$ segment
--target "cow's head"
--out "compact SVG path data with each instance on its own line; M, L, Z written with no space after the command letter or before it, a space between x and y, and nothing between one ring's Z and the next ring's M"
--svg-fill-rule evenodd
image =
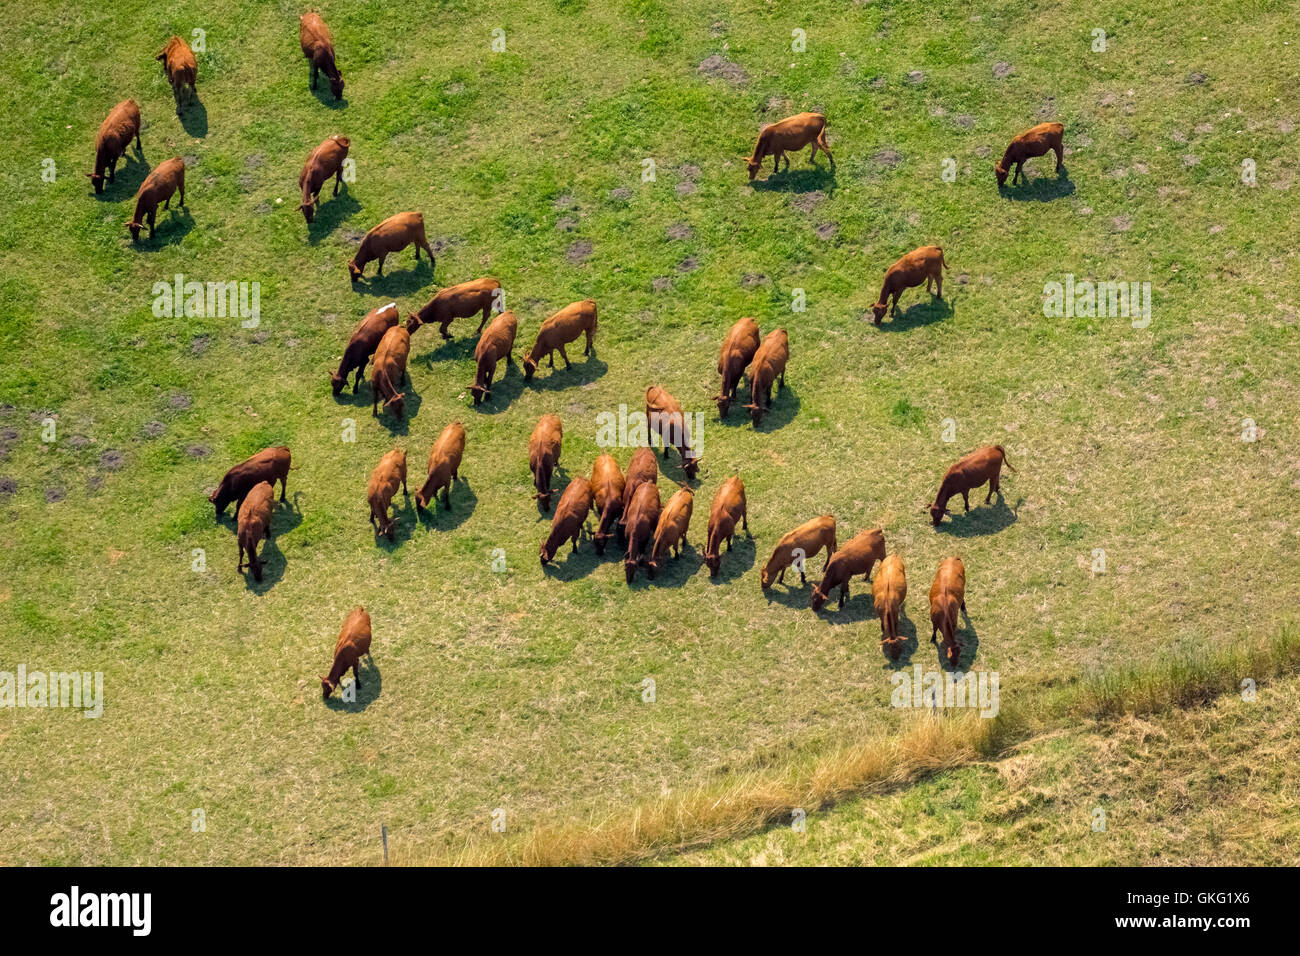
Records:
M903 639L900 635L892 638L886 638L881 641L881 645L887 652L893 662L898 660L902 649Z
M94 189L97 194L103 194L105 177L100 172L93 172L91 173L86 173L87 178L91 179Z
M956 667L959 663L961 652L961 648L954 638L952 642L945 645L946 654L949 665Z
M233 497L229 493L227 484L223 478L222 482L209 496L209 501L213 503L215 507L216 517L220 517Z
M337 685L326 676L320 676L322 691L322 700L328 701L333 691Z
M543 511L549 512L551 500L552 492L550 489L544 491L540 491L533 496L539 503Z
M385 409L400 420L404 418L404 393L400 393L385 402Z
M362 270L357 267L355 259L351 259L347 264L351 279L354 283L360 280L362 276Z
M526 382L531 380L538 366L537 362L532 356L531 349L524 354L522 365Z
M341 100L344 87L344 81L340 73L336 73L333 77L329 77L329 83L331 91L336 101Z
M877 302L871 306L874 324L880 325L887 311L887 304L882 302Z
M1005 185L1009 170L1003 166L1002 162L1000 160L995 166L995 176L999 187Z
M937 528L941 524L943 517L949 513L945 507L941 507L936 503L927 506L933 525Z
M304 202L298 207L303 214L305 219L308 224L312 223L314 219L315 205L315 201L311 202Z
M763 590L770 588L776 575L771 569L770 563L762 568L760 574L760 583Z
M336 396L340 394L346 384L347 377L337 372L331 373L331 381L332 393Z
M714 397L718 410L719 416L725 418L729 412L731 401L730 397L726 394L722 394Z
M473 398L473 403L477 406L486 398L490 395L489 389L477 383L468 386Z
M125 224L131 234L133 242L138 242L140 231L143 226L143 224L133 219L131 220L127 220Z
M704 561L710 572L710 577L717 577L720 571L721 555L721 547L719 542L717 550L710 550L707 546L704 555Z
M547 565L551 561L554 556L554 552L547 547L550 543L548 539L542 542L540 549L540 562L543 567Z
M688 454L683 457L683 470L688 480L694 480L698 474L699 468L703 460L701 456L696 455L688 450Z
M743 406L750 414L752 424L756 427L760 424L765 411L763 407L756 403L751 403Z
M826 603L828 596L826 592L822 590L821 584L815 584L812 589L811 600L810 604L813 611L819 611Z
M756 161L751 158L746 158L746 162L749 180L753 181L761 167L761 161Z
M406 327L408 334L412 334L419 328L422 323L418 314L414 312L408 314L408 317Z

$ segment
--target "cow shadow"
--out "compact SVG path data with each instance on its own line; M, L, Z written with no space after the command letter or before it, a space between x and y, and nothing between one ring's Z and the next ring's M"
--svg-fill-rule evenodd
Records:
M454 337L449 340L443 340L434 326L429 334L436 336L439 344L417 355L412 355L413 360L422 362L431 370L435 362L467 360L471 360L477 345L477 340L468 336Z
M785 582L775 582L763 592L768 603L776 603L788 608L806 610L810 609L813 584L825 573L819 567L814 571L810 566L807 583L799 584L797 578L798 572L791 568L787 569Z
M796 417L801 406L801 402L798 396L788 384L785 388L778 390L774 389L771 408L765 411L763 418L754 430L761 433L766 433L778 430L788 424Z
M965 538L993 534L1001 531L1015 523L1018 518L1018 509L1024 502L1023 498L1018 499L1015 508L1008 507L1003 495L999 492L992 503L986 505L982 501L968 512L961 511L953 513L934 530L959 538ZM960 502L960 495L955 500ZM948 506L952 508L952 500Z
M670 550L660 562L660 567L654 578L649 578L647 565L647 577L652 585L661 587L680 588L696 574L704 565L701 552L693 545L683 544L679 557L673 557Z
M177 207L174 202L170 211L159 208L155 222L155 235L151 240L143 230L139 242L131 242L129 231L127 235L128 244L137 251L152 253L171 246L179 245L195 226L195 222L187 207Z
M297 528L302 522L302 514L297 504L299 496L297 491L290 502L281 503L277 498L273 509L271 525L272 537L260 543L259 554L262 564L262 581L256 581L250 569L243 571L246 589L260 596L266 593L283 578L287 565L287 560L279 545L279 538ZM236 539L236 554L238 554L238 545ZM237 533L237 518L235 524Z
M361 685L355 689L355 699L350 701L344 699L342 686L333 693L330 698L324 701L324 705L332 711L348 713L358 713L363 711L382 694L382 674L378 666L368 654L358 663L365 680Z
M386 275L380 276L374 272L364 275L358 280L352 283L353 291L365 295L395 299L413 295L419 290L424 288L433 281L434 267L423 254L418 263L412 263L410 268L394 271L390 268ZM389 258L395 258L399 255L410 255L410 246ZM367 263L367 269L374 268L375 262Z
M405 542L411 538L418 519L415 514L414 491L410 491L410 495L402 495L400 488L398 494L394 496L392 503L394 510L394 536L392 542L384 535L379 533L377 528L371 527L367 522L367 526L371 528L377 547L391 554ZM400 498L403 507L396 508ZM408 491L410 488L410 483L408 478Z
M898 633L903 639L898 659L892 659L883 644L878 648L891 669L896 671L909 666L919 646L917 625L907 615L906 606L900 608L898 627Z
M859 624L876 616L874 602L870 584L862 583L860 576L850 586L850 595L843 608L838 607L839 587L832 588L827 601L819 611L815 612L820 619L832 625Z
M522 373L517 368L514 375L510 374L511 366L507 366L506 373L492 383L490 393L479 405L470 405L474 411L480 414L495 415L506 411L522 393L525 385Z
M565 368L561 359L553 371L546 362L540 363L533 378L527 383L531 388L544 391L577 387L591 383L603 376L608 370L608 365L598 358L594 351L591 355L573 360L571 368Z
M756 558L756 543L753 537L740 532L736 536L732 550L728 552L724 544L720 554L721 561L718 576L709 578L710 584L719 585L730 583L743 575L754 566Z
M323 72L319 76L316 89L310 90L310 74L308 78L309 90L319 103L331 110L338 111L346 109L349 103L346 94L346 87L347 81L345 76L345 93L341 99L336 100L330 88L328 80Z
M574 552L568 539L562 542L549 563L541 566L544 577L567 582L587 577L599 566L603 564L610 553L608 548L605 556L597 555L589 536L585 534L579 538L578 550ZM549 531L549 524L547 530L538 541L539 549Z
M390 434L406 436L410 431L410 422L418 416L419 409L422 405L422 399L411 382L402 387L404 398L403 418L398 419L386 409L381 400L377 419L380 425L388 430Z
M892 332L903 332L922 327L953 317L955 313L955 306L951 298L944 300L931 295L931 301L916 303L902 310L898 315L888 316L878 327L881 331Z
M93 183L90 183L91 194L99 201L117 202L129 195L133 197L151 170L150 166L144 156L143 151L134 146L120 157L118 167L111 182L105 179L103 193L94 193Z
M1026 182L1023 173L1021 184L1011 187L1009 179L1007 184L999 187L999 193L1004 197L1015 201L1046 202L1072 195L1076 190L1075 184L1070 180L1067 169L1063 168L1054 175L1034 177Z
M308 241L312 246L329 236L342 222L361 210L361 205L351 194L345 182L338 196L324 196L331 187L327 185L322 191L322 200L313 217L312 223L308 224ZM301 211L295 208L294 213L301 215Z
M453 482L450 498L451 509L447 510L443 505L441 491L436 501L430 501L423 512L416 511L416 521L427 530L451 531L457 528L466 521L474 511L478 500L467 478L461 477Z
M183 129L191 138L200 139L206 137L208 133L208 117L206 109L200 98L195 94L194 99L183 106L179 119Z
M769 172L765 179L752 181L750 185L755 191L805 193L821 190L832 196L837 185L835 167L825 164L808 164L806 158L803 164L797 164L793 160L788 170L782 162L782 172Z
M967 612L963 609L960 613L959 626L956 632L956 638L960 647L959 658L956 665L949 664L942 648L942 635L938 636L935 643L941 668L946 671L968 671L977 657L980 640L978 634ZM965 626L961 626L960 621L964 621Z

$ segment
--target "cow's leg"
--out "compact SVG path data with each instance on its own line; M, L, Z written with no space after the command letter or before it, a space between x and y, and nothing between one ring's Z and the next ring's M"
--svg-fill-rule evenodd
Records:
M164 201L163 207L166 211L170 209L170 200L171 196L169 195Z
M839 608L842 610L846 602L849 590L848 581L846 580L844 584L841 586L839 600Z
M1013 185L1017 183L1022 177L1023 172L1024 160L1022 160L1017 164L1015 178L1013 181Z
M965 506L965 511L969 512L970 508L968 495L968 491L963 491L962 495Z
M115 182L115 169L117 162L116 158L110 162L108 169L108 181L111 183Z
M287 491L287 477L280 477L281 492L280 501L283 503L287 501L286 493ZM269 525L267 535L269 540L270 533Z
M150 239L153 239L155 235L156 213L156 206L155 209L151 210L148 215L148 220L150 231Z
M352 389L354 396L357 392L360 384L364 378L364 372L367 362L363 361L361 365L357 368Z
M490 315L491 305L490 303L484 307L480 324L475 334L481 333L487 322Z
M317 87L317 81L319 70L320 69L314 61L311 63L310 78L310 89L314 91Z
M784 583L785 568L782 569L777 578L777 583Z
M570 361L567 357L564 345L559 345L559 351L561 356L565 363L565 368L567 369L571 367Z
M589 356L593 349L593 332L589 327L586 331L586 346L584 352L584 356Z
M818 148L819 147L815 139L811 144L810 163L811 165L815 165L815 159Z
M932 635L930 641L932 644L936 642L936 638L938 631L937 625L932 626Z
M140 137L140 132L141 131L137 130L136 137L136 142L137 150L142 153L142 143Z
M386 253L378 257L378 268L377 275L382 277L383 273L383 268L384 262L386 258Z
M244 548L241 542L238 546L239 552L239 560L237 566L237 573L242 573L245 565L244 558Z
M935 294L937 298L942 299L942 284L943 280L941 267L936 267L935 274L936 293Z
M1061 144L1057 144L1053 148L1056 154L1057 159L1056 170L1057 174L1061 171L1063 163L1063 148Z
M554 361L554 348L548 354L549 366L550 370L555 368Z

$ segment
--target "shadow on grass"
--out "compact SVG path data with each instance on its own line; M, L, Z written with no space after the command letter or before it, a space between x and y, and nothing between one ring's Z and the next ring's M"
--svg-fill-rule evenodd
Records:
M875 606L870 584L863 583L859 576L850 586L849 596L843 608L839 608L839 588L832 588L830 598L816 614L822 620L833 625L854 624L875 618ZM809 596L811 602L811 592Z
M179 117L180 122L187 135L196 139L204 138L208 133L208 117L206 109L201 100L195 95L193 100L188 102L182 107L182 111Z
M472 359L477 345L477 339L470 337L455 337L449 340L442 340L435 327L430 334L438 341L437 345L417 355L412 355L413 361L421 361L432 370L434 362L462 360Z
M102 202L117 202L129 197L133 197L151 169L141 150L133 146L128 151L123 153L119 161L114 180L110 182L106 177L103 184L104 192L95 194L93 184L88 181L93 197Z
M319 74L316 90L310 90L310 66L309 68L308 85L310 91L319 103L331 110L337 111L346 109L349 103L345 94L341 99L336 100L330 88L328 80L323 73Z
M142 252L155 252L169 246L178 245L195 226L195 222L188 209L176 205L177 196L173 195L173 207L169 210L159 209L156 215L155 226L155 235L152 239L147 236L145 229L141 230L140 241L131 243L132 248ZM126 237L130 240L129 230Z
M588 576L599 566L605 562L612 550L608 548L604 557L597 555L588 535L584 532L579 541L578 551L574 552L569 541L563 541L549 564L541 565L544 577L566 582L577 580ZM537 541L538 551L549 532L550 526L548 523Z
M433 282L434 269L425 255L422 255L417 263L412 263L411 268L394 272L390 269L385 275L381 276L373 272L352 283L353 290L363 295L380 296L394 300L402 297L414 295L418 291ZM410 254L411 246L392 255L389 258L396 259ZM375 265L373 262L367 264L367 270ZM391 267L393 263L386 263Z
M756 544L752 535L747 536L741 532L736 535L736 539L730 551L723 547L720 556L721 560L718 576L709 578L710 583L716 585L727 584L739 578L754 566L756 558Z
M1073 194L1076 186L1069 178L1067 170L1063 167L1055 176L1036 177L1026 182L1022 173L1022 182L1017 186L1005 185L998 187L1001 196L1016 201L1032 201L1047 202Z
M933 645L941 669L949 672L968 671L978 655L979 641L978 634L966 610L961 610L959 624L955 637L959 646L959 659L956 665L949 664L943 649L942 633L937 634ZM961 621L965 621L965 627L961 626Z
M915 328L927 326L955 315L955 308L950 296L949 301L932 296L930 302L913 304L896 315L888 316L878 327L881 331L892 332L904 332Z
M492 382L490 394L479 404L470 406L476 413L492 415L498 414L508 409L521 394L526 385L522 372L514 364L508 364L504 376ZM510 374L513 368L514 374Z
M801 406L801 402L798 396L788 384L785 388L778 389L774 388L771 408L766 411L760 423L754 430L761 433L766 433L778 430L791 422L796 416Z
M898 670L911 665L912 659L919 647L918 629L916 625L907 615L906 607L902 606L899 613L898 633L903 639L898 660L893 660L884 646L880 645L880 652L889 663L891 669Z
M649 578L651 584L658 587L679 588L694 576L704 565L701 554L693 545L683 545L679 557L672 557L671 550L660 560L658 570L653 578ZM647 577L649 577L649 567L647 563Z
M332 233L340 223L349 218L361 209L359 202L353 198L345 183L338 196L324 196L313 217L313 222L307 225L309 243L314 246ZM302 212L295 207L293 212L301 217ZM327 193L323 188L322 193Z
M287 566L287 560L278 543L280 537L298 527L302 521L302 515L297 503L299 495L296 491L291 502L281 502L277 499L273 509L271 525L272 537L260 543L259 554L262 564L262 581L256 581L250 569L244 571L246 589L262 596L282 579ZM238 555L237 538L235 546ZM237 518L235 524L237 534Z
M411 538L418 519L415 512L414 492L404 495L400 492L391 500L394 511L394 536L391 542L384 534L379 534L377 528L372 528L376 546L390 555L405 542ZM397 507L400 501L402 507Z
M411 421L418 416L419 409L422 405L422 397L415 390L411 381L401 388L404 399L403 417L398 419L386 409L381 399L378 418L379 423L388 430L391 435L409 435Z
M835 169L829 165L796 165L793 160L788 170L782 162L782 171L778 173L772 172L764 179L751 181L750 186L757 191L804 193L820 190L826 192L828 196L833 196L836 185Z
M553 371L546 362L539 366L531 381L525 383L531 388L544 391L570 388L588 384L603 376L608 370L608 366L596 356L593 349L593 354L584 358L571 359L572 367L564 368L562 359Z
M972 537L997 533L1008 527L1018 519L1018 509L1024 502L1023 498L1018 499L1015 509L1008 507L1003 496L999 491L993 503L986 505L981 503L972 508L970 512L955 512L935 529L938 532L960 538Z
M436 501L430 501L428 506L422 513L417 509L416 520L427 530L450 531L460 526L474 512L478 500L467 479L462 477L454 481L450 494L450 511L443 506L441 493Z
M364 678L355 689L355 699L350 701L343 699L343 683L324 703L327 708L336 712L353 713L362 712L382 694L382 673L369 654L357 663Z

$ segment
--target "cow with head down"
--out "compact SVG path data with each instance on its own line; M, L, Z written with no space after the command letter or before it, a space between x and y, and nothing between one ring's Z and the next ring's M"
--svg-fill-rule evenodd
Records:
M1006 461L1005 449L1000 445L982 447L965 456L949 468L943 478L934 502L926 506L935 527L940 525L944 516L950 514L947 510L948 501L957 494L962 496L966 512L970 510L969 491L988 482L989 488L985 503L989 504L995 493L1001 496L1000 485L1000 471L1003 465L1014 472L1014 468Z
M658 435L661 441L663 458L667 459L669 446L677 449L681 458L683 469L688 480L694 479L703 460L696 449L690 426L690 422L677 399L662 386L655 385L648 388L646 394L646 415L650 436Z
M91 179L96 194L103 194L106 173L108 182L115 182L115 168L118 161L126 153L133 137L138 151L142 156L142 146L140 138L141 118L139 107L133 99L127 99L115 105L99 128L96 141L94 171L85 175Z
M760 333L756 321L750 317L743 317L732 326L722 344L718 362L718 371L722 378L721 393L715 397L720 417L725 418L736 397L736 390L746 370L751 364L760 344Z
M739 520L745 532L749 533L747 521L747 505L744 486L738 475L733 475L724 482L715 495L711 505L704 558L711 577L716 577L720 572L722 542L726 542L728 551L732 550L736 525Z
M300 174L298 183L301 194L301 202L299 208L309 225L313 222L316 209L319 205L319 195L324 185L332 176L335 180L332 195L337 197L341 189L343 168L350 146L350 138L336 135L325 139L309 156Z

